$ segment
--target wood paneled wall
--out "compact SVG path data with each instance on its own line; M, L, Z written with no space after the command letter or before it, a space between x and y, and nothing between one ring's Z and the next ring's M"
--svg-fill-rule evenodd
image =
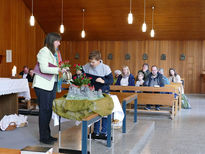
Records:
M200 74L205 68L205 41L195 40L197 41L158 41L150 40L148 41L66 41L61 43L61 51L63 59L69 59L72 64L78 63L81 64L85 64L88 60L88 55L90 51L97 49L101 51L103 61L110 66L112 70L119 69L124 65L128 65L133 75L136 75L137 72L141 67L144 62L148 63L150 65L156 65L165 69L165 75L168 75L168 69L172 67L176 68L181 77L185 79L185 93L205 93L205 82L200 79ZM32 68L33 68L36 62L36 54L43 45L45 34L44 32L37 22L34 27L30 27L29 23L30 11L21 0L1 0L0 11L0 55L4 55L0 65L0 77L10 77L13 65L17 66L18 71L19 73L25 64ZM12 63L6 63L6 49L12 49ZM179 58L181 53L185 53L186 59L180 62ZM148 60L142 60L142 56L144 53L148 53ZM113 59L109 61L107 57L109 53L113 53ZM129 60L125 60L125 54L130 53L131 59ZM166 60L160 60L161 54L166 54ZM75 53L79 53L81 59L75 59Z
M4 55L1 63L0 64L0 77L10 77L11 75L11 70L14 64L15 65L17 66L17 71L19 72L21 71L23 66L27 65L32 68L33 68L36 62L36 55L39 50L43 45L45 34L44 32L37 22L36 20L36 23L34 27L29 26L29 19L31 14L29 9L25 6L24 2L20 0L1 0L0 11L0 26L1 24L0 31L0 55ZM12 51L12 63L6 63L6 49L11 49Z
M124 65L128 65L130 69L132 74L136 76L137 71L141 68L142 64L146 62L150 65L156 65L161 68L164 68L165 75L168 75L168 69L171 67L175 68L178 73L181 77L185 79L185 93L205 93L205 88L203 88L205 85L202 81L200 77L200 73L205 69L205 41L168 41L160 41L151 40L147 41L79 41L61 42L61 52L64 59L69 59L72 64L78 63L81 64L85 64L88 60L88 56L89 52L96 49L101 51L103 61L111 67L112 71L119 69ZM186 57L184 61L180 61L180 54L184 53ZM130 54L131 58L130 60L125 60L125 56L126 52ZM144 53L148 53L148 60L143 60L142 57ZM109 61L107 57L109 53L113 53L113 59ZM166 60L160 60L162 54L166 54ZM80 53L80 59L75 59L75 54Z

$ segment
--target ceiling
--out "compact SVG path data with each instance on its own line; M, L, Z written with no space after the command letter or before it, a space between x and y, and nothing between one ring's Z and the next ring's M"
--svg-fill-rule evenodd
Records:
M63 40L83 40L80 36L82 28L82 9L85 8L85 26L86 36L85 40L142 40L153 39L150 37L150 33L152 22L152 5L155 5L154 19L155 39L160 40L205 40L205 0L146 0L146 21L148 28L146 33L142 33L141 29L144 18L144 0L132 0L132 12L134 16L134 22L131 26L127 22L127 18L129 11L129 0L64 0L63 18L64 20L65 31L63 35ZM61 0L34 0L34 15L37 20L45 32L59 32L59 28L61 23ZM31 9L32 0L23 0L27 7Z

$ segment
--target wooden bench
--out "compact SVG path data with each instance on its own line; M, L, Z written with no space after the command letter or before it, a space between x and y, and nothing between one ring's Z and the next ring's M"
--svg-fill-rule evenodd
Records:
M122 102L123 99L133 94L133 92L122 92L125 91L130 91L139 92L138 94L137 92L138 98L138 104L142 104L144 105L148 104L155 105L159 105L171 107L171 119L173 119L174 115L176 115L177 114L178 106L177 102L174 97L175 92L176 94L176 89L173 87L145 87L127 86L116 86L112 85L111 87L110 85L111 94L117 95L120 101ZM151 110L148 112L161 112L165 113L165 111L155 111ZM138 111L142 111L142 110L138 109ZM146 92L148 93L143 93Z
M171 82L170 85L165 85L165 87L174 87L175 88L175 92L177 95L176 100L177 98L178 104L178 109L180 112L181 108L182 98L182 94L183 88L182 83L175 83Z

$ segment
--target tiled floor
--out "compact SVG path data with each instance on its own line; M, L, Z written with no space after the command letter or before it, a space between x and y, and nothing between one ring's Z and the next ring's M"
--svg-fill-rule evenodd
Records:
M120 129L115 131L115 145L111 148L106 148L106 142L92 141L92 153L95 154L107 154L111 153L122 154L126 153L136 154L140 153L140 149L142 154L205 154L205 95L188 95L191 103L192 109L190 110L182 110L177 116L174 120L170 120L166 115L155 114L151 115L147 115L139 114L138 117L139 124L133 124L133 120L132 113L129 114L128 119L128 129L127 134L122 134ZM38 138L38 121L37 117L29 117L29 126L24 128L19 128L13 131L7 132L0 132L0 147L5 148L20 149L28 145L40 145ZM70 131L68 128L73 126L75 122L73 122L63 124L63 132L62 146L69 148L81 149L81 130L74 127ZM52 131L53 135L57 136L58 132L58 127L52 127ZM145 135L149 135L151 137L142 138L141 142L139 139ZM58 147L57 143L55 145L55 151Z
M181 113L179 113L175 119L176 120L169 120L156 118L156 119L152 118L155 122L155 130L152 136L152 137L142 151L141 154L204 154L205 152L205 99L205 95L188 95L192 108L191 110L186 110L182 109ZM144 119L148 121L148 118Z

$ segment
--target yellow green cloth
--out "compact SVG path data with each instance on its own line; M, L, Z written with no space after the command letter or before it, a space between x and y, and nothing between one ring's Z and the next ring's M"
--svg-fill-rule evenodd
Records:
M112 113L112 112L114 105L112 98L108 95L107 94L103 94L104 96L105 97L97 100L65 100L67 99L63 97L55 99L54 98L53 105L53 111L57 114L65 118L70 119L82 121L81 120L84 118L94 113L96 113L100 115L101 116L106 116Z

